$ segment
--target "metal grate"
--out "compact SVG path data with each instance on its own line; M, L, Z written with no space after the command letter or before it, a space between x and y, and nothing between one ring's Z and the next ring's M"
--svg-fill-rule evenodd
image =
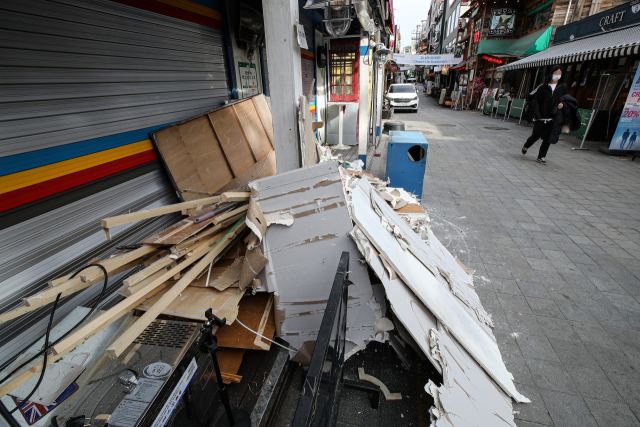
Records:
M147 327L133 343L167 347L182 348L187 345L192 335L196 329L198 325L189 323L162 321L164 320L156 320Z
M484 127L484 129L491 130L509 130L508 128L496 127Z
M457 125L453 124L436 124L437 127L454 127Z

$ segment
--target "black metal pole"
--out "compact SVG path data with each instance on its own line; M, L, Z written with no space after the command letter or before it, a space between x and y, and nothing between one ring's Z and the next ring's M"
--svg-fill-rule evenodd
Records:
M4 405L2 401L0 401L0 414L9 425L11 427L20 427L20 425L15 419L9 412L7 408Z
M220 397L225 409L230 426L235 426L235 422L232 409L231 409L229 396L223 381L217 358L217 346L215 348L210 346L210 353L213 360L215 370L219 388L220 393Z

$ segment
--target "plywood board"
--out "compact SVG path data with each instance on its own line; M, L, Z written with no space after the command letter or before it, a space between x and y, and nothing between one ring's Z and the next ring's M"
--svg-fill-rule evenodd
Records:
M189 319L205 321L207 320L204 314L208 308L212 308L213 313L216 314L228 308L235 309L240 299L244 293L237 288L233 288L223 291L219 291L212 288L187 287L162 313L168 315ZM140 304L137 309L144 311L148 310L171 288L167 288L150 298ZM226 319L229 321L235 320L235 317Z
M168 173L180 197L187 201L203 197L203 193L209 195L228 189L238 189L254 179L275 174L276 168L273 140L272 117L264 96L260 94L253 97L241 100L151 133L152 138ZM188 189L193 191L181 192Z
M240 301L238 319L245 325L255 331L259 332L266 337L271 339L275 332L275 323L274 319L273 306L270 302L272 295L265 293L258 293L255 295L246 296ZM226 347L263 350L268 350L271 344L267 341L263 340L258 337L258 344L255 343L257 336L235 321L232 325L226 325L219 329L216 334L219 347ZM267 309L266 322L261 329L261 324Z
M506 368L496 342L462 306L461 302L450 291L443 287L423 263L401 246L397 238L382 225L380 217L372 207L373 201L377 205L386 204L373 190L372 186L365 180L360 180L351 194L352 199L351 208L353 219L375 248L426 307L450 330L453 335L500 386L507 393L518 402L529 401L517 391L511 374Z

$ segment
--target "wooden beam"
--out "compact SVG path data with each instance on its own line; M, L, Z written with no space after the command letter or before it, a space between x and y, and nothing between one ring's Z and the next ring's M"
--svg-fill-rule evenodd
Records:
M99 263L101 265L108 271L113 270L140 258L146 255L149 255L157 250L156 246L146 245L139 248L105 260ZM102 269L96 267L89 271L81 274L80 277L83 282L89 282L94 280L99 277L102 277L103 273Z
M66 353L80 344L98 331L97 327L103 323L111 323L121 316L125 312L131 309L127 307L135 307L143 300L147 298L149 293L164 283L176 274L195 262L200 257L205 255L209 249L209 245L202 245L198 250L197 255L183 261L163 274L151 283L139 291L119 303L104 313L93 321L87 324L70 335L51 349L54 354ZM208 243L212 244L215 242L211 241Z
M227 192L222 194L221 199L222 202L231 202L248 201L251 196L251 192Z
M213 221L214 225L217 225L224 221L234 217L238 215L243 214L248 210L248 204L241 207L225 213L219 216L215 217Z
M42 358L38 358L29 365L23 371L12 378L0 388L0 396L4 396L37 374L42 371ZM118 313L123 313L119 316L116 316L117 312L112 312L111 317L108 322L95 322L95 320L104 319L104 313L88 323L93 325L91 335L84 337L81 342L85 340L90 336L100 331L121 317L129 311L138 305L138 301L127 304L127 298L120 303ZM47 359L47 367L54 363L76 347L80 342L73 346L67 346L64 350L59 353L49 355ZM162 284L148 293L149 297L168 286L168 284Z
M190 283L219 255L233 242L234 238L246 228L245 222L241 222L233 228L193 267L168 291L127 331L107 349L107 353L114 358L122 354L131 343L145 330L147 326L153 322Z
M131 287L144 280L170 264L175 260L167 255L144 269L130 276L123 281L123 285L127 287Z
M216 196L214 197L204 198L176 204L145 210L108 218L102 219L101 226L106 229L119 225L120 225L154 217L180 211L198 206L214 203L221 201L221 196Z

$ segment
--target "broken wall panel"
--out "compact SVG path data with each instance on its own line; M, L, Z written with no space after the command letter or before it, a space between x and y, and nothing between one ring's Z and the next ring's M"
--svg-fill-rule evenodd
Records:
M273 140L272 117L263 94L241 100L159 130L150 134L176 190L185 201L202 198L204 194L212 194L230 189L236 189L247 184L250 180L275 174L276 168Z
M430 332L430 340L433 354L443 366L443 385L439 388L431 382L425 386L425 390L434 397L435 408L431 410L436 422L431 425L437 427L484 427L488 426L503 427L516 427L511 399L492 381L478 364L459 343L440 326L437 331L434 327Z
M351 193L351 211L353 219L375 248L390 266L425 305L451 332L475 359L502 388L519 403L529 401L516 390L512 376L506 369L496 342L479 324L473 315L464 309L460 300L440 284L430 270L420 261L405 250L396 236L383 226L381 218L373 207L385 203L375 192L372 186L365 180L359 180Z
M263 283L262 291L275 292L276 326L278 334L298 349L305 341L315 341L332 285L335 268L338 264L342 251L349 251L353 260L357 260L360 256L357 248L348 235L352 227L337 163L332 161L318 164L254 181L251 186L255 201L263 213L285 212L293 215L293 223L289 226L274 224L267 229L260 247L268 262L258 277ZM350 280L355 284L349 287L347 329L347 340L361 347L375 335L376 317L369 303L373 294L366 266L356 261L351 264Z

